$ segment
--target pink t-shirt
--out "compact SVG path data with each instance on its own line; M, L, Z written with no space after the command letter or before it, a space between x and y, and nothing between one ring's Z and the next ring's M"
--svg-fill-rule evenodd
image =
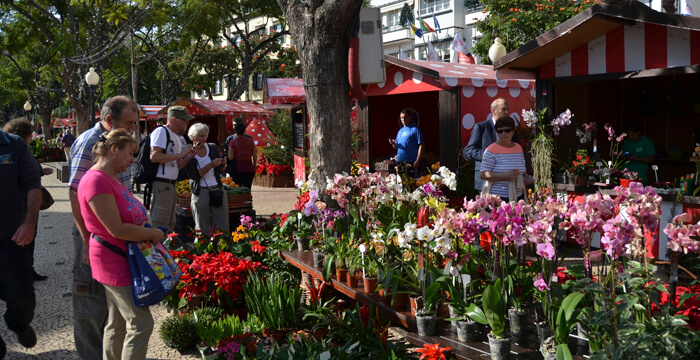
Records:
M104 226L99 220L88 203L95 195L108 194L114 196L120 215L122 223L129 223L141 225L147 220L147 212L143 204L128 191L121 183L116 181L106 174L98 170L88 170L80 181L77 193L82 215L88 231L93 235L97 235L106 241L126 251L126 241L112 237ZM89 245L89 255L93 278L101 283L112 286L127 286L131 285L129 268L126 258L115 253L91 237Z

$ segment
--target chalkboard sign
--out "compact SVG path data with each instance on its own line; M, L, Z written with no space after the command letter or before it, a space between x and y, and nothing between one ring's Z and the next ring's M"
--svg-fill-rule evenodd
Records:
M294 123L294 147L298 149L303 150L304 148L304 124L302 123Z

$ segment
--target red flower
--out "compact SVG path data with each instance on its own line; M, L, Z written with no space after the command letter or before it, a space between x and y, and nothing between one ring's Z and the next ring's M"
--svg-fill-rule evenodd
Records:
M257 253L262 254L266 248L265 246L260 245L260 242L256 240L251 243L251 248L253 252Z
M367 305L363 305L359 310L360 319L361 319L364 330L366 331L369 320L369 308Z
M485 251L490 252L492 241L491 233L487 231L488 232L483 232L480 236L480 245Z
M445 360L447 359L444 353L453 349L450 347L440 347L439 342L434 344L424 344L424 348L415 350L415 352L422 354L420 358L421 360L425 359L426 360Z

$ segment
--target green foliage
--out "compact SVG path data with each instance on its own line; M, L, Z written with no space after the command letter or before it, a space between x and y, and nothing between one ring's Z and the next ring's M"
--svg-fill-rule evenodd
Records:
M197 325L193 316L189 315L183 316L173 315L165 319L165 320L161 325L159 332L162 340L169 346L176 349L181 352L193 347L197 340Z
M273 274L265 278L261 277L256 274L250 274L247 282L244 286L244 292L246 300L246 305L249 312L259 317L266 326L273 330L288 328L292 328L296 325L297 312L300 308L301 300L301 289L285 281Z
M409 27L407 19L411 21L413 23L415 23L415 20L412 9L408 6L408 3L404 3L404 4L401 10L400 16L399 23L402 27L407 28Z
M471 50L481 58L482 63L489 64L488 51L496 37L500 37L508 52L514 50L561 23L585 10L594 4L596 0L573 1L569 0L538 1L534 0L480 0L485 6L484 12L487 14L484 19L477 22L477 30L484 35Z
M216 348L220 342L232 337L247 333L251 333L255 335L262 335L263 324L257 316L249 314L245 321L241 321L239 317L235 315L229 315L209 323L200 322L201 319L197 321L197 333L200 339L208 346Z
M288 110L278 110L267 122L268 129L275 135L277 143L263 148L262 152L267 158L270 164L285 165L293 165L293 149L292 128L291 117Z
M502 297L498 290L501 286L500 285L501 280L499 278L494 285L487 286L482 297L482 305L484 309L484 314L487 322L491 329L493 335L497 338L505 338L506 325L505 320L507 309L507 301L503 301ZM483 324L483 319L481 319L477 316L474 320Z

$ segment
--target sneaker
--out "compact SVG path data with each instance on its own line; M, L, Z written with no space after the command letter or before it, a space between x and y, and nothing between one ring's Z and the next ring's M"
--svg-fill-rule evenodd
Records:
M32 327L28 325L23 331L19 332L15 332L19 343L26 348L30 348L35 346L37 342L36 334Z
M43 281L47 280L48 276L38 274L34 269L32 274L34 282L35 281Z

